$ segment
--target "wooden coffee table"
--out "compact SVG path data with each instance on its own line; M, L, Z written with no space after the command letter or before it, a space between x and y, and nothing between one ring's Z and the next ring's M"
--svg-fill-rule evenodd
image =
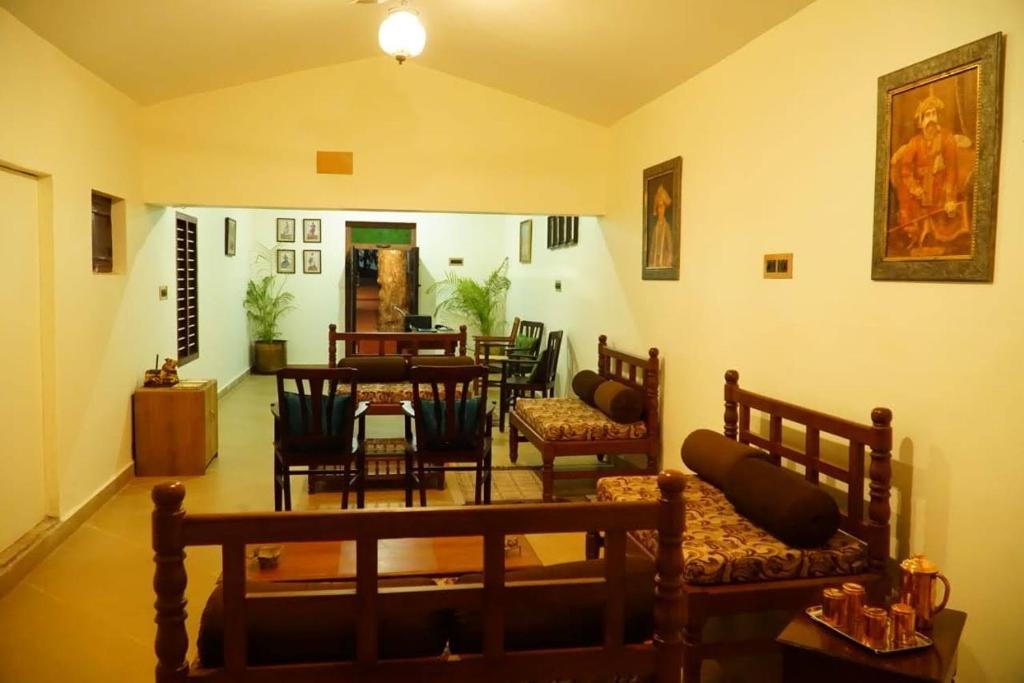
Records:
M444 537L429 538L386 539L378 543L378 575L383 577L412 576L436 577L458 575L483 571L483 541L481 537ZM354 541L284 543L276 568L260 569L255 559L247 565L247 579L261 581L298 581L353 580L356 575L356 549ZM524 536L514 536L519 545L519 551L506 552L506 570L536 567L543 565Z

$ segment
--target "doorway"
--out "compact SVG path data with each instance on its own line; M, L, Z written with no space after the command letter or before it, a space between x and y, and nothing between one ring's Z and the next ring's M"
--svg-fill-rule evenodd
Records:
M416 244L416 223L366 222L347 221L346 226L346 255L345 330L351 332L405 331L406 316L419 314L419 253ZM394 352L386 348L385 353ZM377 351L367 348L367 352Z

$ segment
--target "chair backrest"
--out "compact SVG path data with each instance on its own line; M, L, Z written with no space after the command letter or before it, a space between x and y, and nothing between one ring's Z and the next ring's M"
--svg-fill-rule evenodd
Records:
M354 417L356 406L356 382L359 370L351 368L312 368L289 366L278 371L276 376L277 390L277 402L280 418L279 426L276 436L282 448L300 450L338 450L347 453L351 451L354 431ZM343 393L337 392L340 386Z
M553 385L557 374L560 351L563 335L563 331L553 331L548 334L547 345L542 353L535 371L534 379L539 382L543 382L548 385Z
M544 324L540 322L528 321L523 320L520 325L516 335L512 338L512 343L516 344L519 337L528 337L534 340L531 353L536 353L539 349L541 340L543 336Z
M508 339L509 343L514 343L515 339L519 335L522 323L521 319L519 317L515 317L513 320Z
M469 456L482 451L485 428L488 371L486 367L477 365L457 366L415 366L410 369L417 447L418 452L462 452ZM479 393L474 396L473 385L479 381Z

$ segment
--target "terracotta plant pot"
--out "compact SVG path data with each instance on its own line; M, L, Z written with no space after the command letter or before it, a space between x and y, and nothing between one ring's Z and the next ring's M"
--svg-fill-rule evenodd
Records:
M254 341L254 364L251 371L255 374L273 374L287 365L287 342L283 340L275 340L271 341Z

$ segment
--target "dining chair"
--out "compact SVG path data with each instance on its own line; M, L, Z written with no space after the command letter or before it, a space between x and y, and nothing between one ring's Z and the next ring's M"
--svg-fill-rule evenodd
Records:
M545 398L554 396L558 365L563 336L563 331L553 331L548 334L546 347L535 360L509 360L503 366L503 372L501 380L501 391L499 399L499 429L504 432L506 416L511 410L517 397L528 395L534 397L538 392Z
M357 507L365 506L365 450L355 435L355 422L366 410L369 404L356 402L358 370L350 368L324 368L289 366L276 372L277 402L272 407L274 418L274 498L276 511L292 509L290 480L293 475L341 476L343 484L341 506L347 509L350 485L356 483ZM338 393L338 387L348 385L348 393Z
M414 429L413 438L406 443L406 505L411 507L414 479L418 479L420 506L426 506L426 474L450 471L475 471L475 503L490 503L492 454L491 435L491 414L487 400L488 373L485 367L477 365L464 366L413 366L410 370L410 379L413 385L412 400L403 402L403 410L413 419ZM473 387L479 383L481 390L474 394Z

